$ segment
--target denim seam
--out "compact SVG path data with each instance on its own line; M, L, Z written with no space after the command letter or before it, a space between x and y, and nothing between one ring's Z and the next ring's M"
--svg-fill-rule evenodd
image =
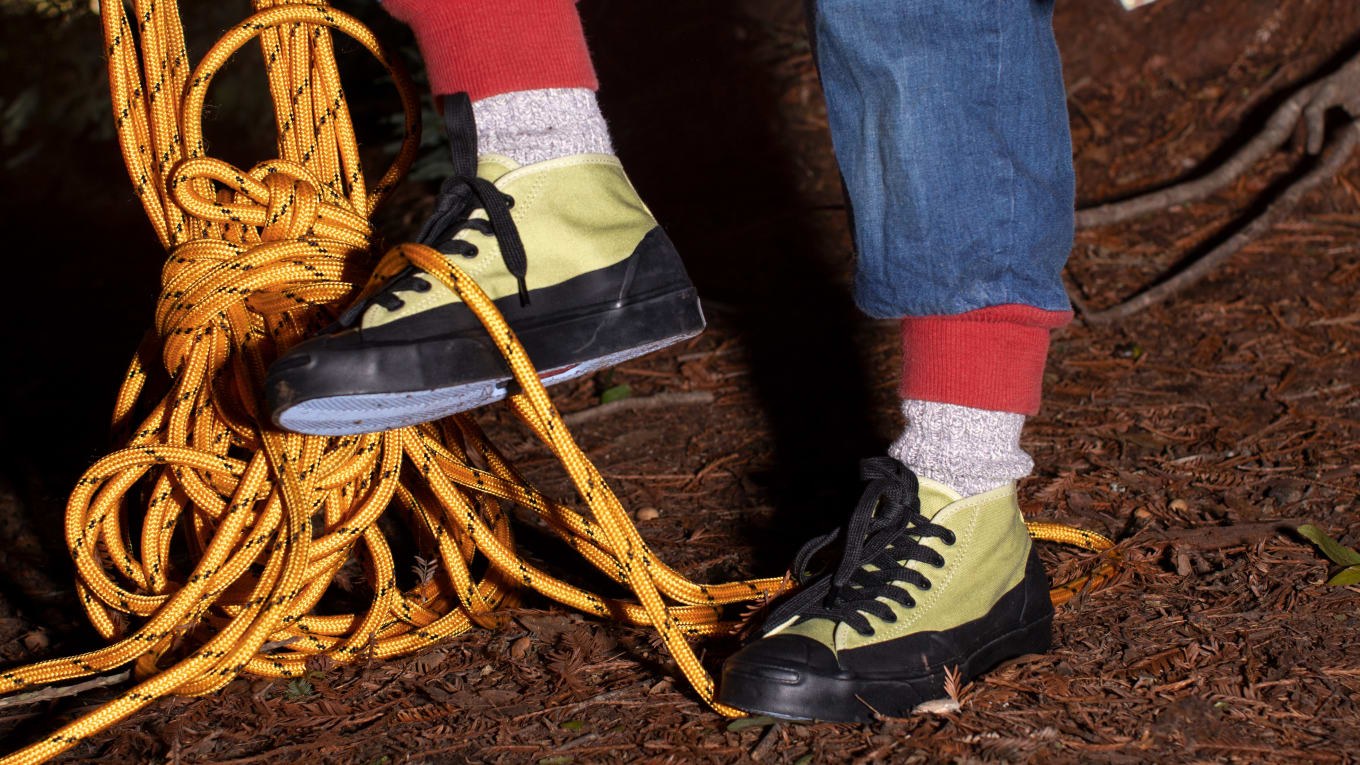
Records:
M1000 159L1005 179L1004 194L1009 195L1003 223L1004 241L999 241L994 256L1000 258L1015 256L1016 218L1016 171L1009 144L1000 128L1004 118L1002 114L1002 86L1004 74L1005 25L1002 18L1003 12L1002 4L1008 0L996 0L994 4L995 14L995 36L996 76L992 96L993 123L1002 139L1002 153ZM1006 286L1006 294L997 303L1002 304L1016 302L1009 286Z

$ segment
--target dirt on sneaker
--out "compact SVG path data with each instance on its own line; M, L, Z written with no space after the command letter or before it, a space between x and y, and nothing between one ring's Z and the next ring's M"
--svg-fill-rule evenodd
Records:
M1196 287L1118 324L1091 328L1079 320L1055 334L1043 409L1023 438L1039 467L1020 492L1030 517L1079 525L1119 538L1125 563L1114 581L1057 609L1052 653L1016 661L962 688L934 713L861 725L731 722L709 711L686 686L650 631L601 622L533 599L504 632L473 632L414 658L340 666L318 663L305 680L240 679L207 698L166 699L66 754L62 761L213 763L676 762L1353 762L1360 745L1360 590L1325 585L1333 567L1291 528L1309 522L1360 548L1360 155L1279 224ZM857 460L883 451L896 431L897 326L859 317L849 299L851 243L799 0L693 0L679 4L581 0L616 144L628 172L685 257L708 311L709 330L691 342L553 390L567 416L597 407L605 389L643 401L659 394L697 394L578 423L573 432L637 518L642 534L669 564L700 582L781 573L805 538L841 522L858 496ZM0 57L11 75L0 87L7 182L1 191L10 237L0 471L0 655L9 666L99 645L76 603L61 529L65 497L78 474L108 446L104 431L116 386L150 317L162 252L136 202L110 133L99 53L54 66L81 39L98 49L98 21L85 10L57 20L7 8ZM1163 0L1128 14L1113 0L1067 0L1058 5L1081 201L1100 202L1195 174L1249 138L1283 96L1360 49L1360 6L1352 0ZM1220 238L1304 167L1301 149L1290 144L1216 196L1124 225L1080 232L1068 271L1071 288L1097 309L1121 300ZM0 704L5 752L114 697L110 686L69 698ZM546 492L568 496L566 477L502 408L477 414L500 446ZM424 216L433 190L412 182L382 217L389 242ZM545 565L568 571L576 562L531 521L517 532L520 549ZM1040 543L1050 575L1063 582L1091 568L1091 555ZM245 105L266 103L262 79L238 93L224 84L213 119L227 125ZM261 158L274 140L265 121L223 151ZM396 105L355 95L356 121L374 125ZM41 117L90 125L55 144ZM737 642L710 642L704 660L715 669ZM248 10L206 10L223 29ZM397 24L379 32L409 46ZM342 585L367 588L358 569Z

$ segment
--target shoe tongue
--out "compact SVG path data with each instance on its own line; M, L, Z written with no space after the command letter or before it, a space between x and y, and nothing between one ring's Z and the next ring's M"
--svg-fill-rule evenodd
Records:
M944 507L963 498L959 494L947 486L927 478L918 476L920 508L921 514L931 520Z
M485 154L478 157L477 176L493 183L513 170L521 166L510 158L502 155L494 154Z

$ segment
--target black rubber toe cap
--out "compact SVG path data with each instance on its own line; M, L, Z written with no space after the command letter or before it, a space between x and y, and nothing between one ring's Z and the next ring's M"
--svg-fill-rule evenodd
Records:
M265 385L268 407L276 422L280 413L288 407L313 399L360 394L428 390L458 382L493 379L508 374L502 357L484 332L472 331L404 342L374 342L359 328L323 333L294 347L271 365ZM458 364L450 364L449 359L458 359Z
M817 674L835 674L840 670L834 653L823 644L805 636L793 634L780 634L751 642L728 660L723 671L734 671L746 675L789 679L794 683L810 672Z
M812 719L836 721L862 721L872 719L872 712L855 698L856 682L852 674L841 668L834 653L825 645L803 635L776 635L753 641L727 660L723 668L718 700L724 704L748 711L786 719Z

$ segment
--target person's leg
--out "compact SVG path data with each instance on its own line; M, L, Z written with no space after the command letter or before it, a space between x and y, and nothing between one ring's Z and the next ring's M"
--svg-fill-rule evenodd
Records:
M727 661L719 699L742 709L788 717L854 721L907 714L921 701L942 696L946 669L960 672L965 680L1016 654L1047 649L1051 615L1046 578L1033 552L1016 501L1015 484L1033 465L1018 443L1024 416L1036 412L1050 332L1072 316L1059 274L1071 246L1074 184L1061 69L1051 27L1052 0L815 0L810 19L836 153L852 208L857 255L856 302L870 316L902 319L903 368L900 392L907 425L886 456L866 461L867 490L848 527L847 549L833 573L811 579L768 617L762 636ZM814 539L795 562L793 574L803 580L812 552L826 542Z
M412 27L426 63L434 96L443 105L455 170L442 186L432 215L413 239L441 251L494 301L548 385L579 377L696 335L705 326L697 295L674 248L629 181L613 151L594 96L596 80L574 0L387 0L385 8ZM265 387L273 422L288 430L319 435L344 435L414 425L499 400L510 392L510 373L500 349L459 295L429 274L410 267L343 313L329 330L293 348L271 366Z
M857 252L856 301L872 317L902 317L903 369L900 390L909 423L891 452L914 468L969 495L1027 475L1030 463L1018 446L1020 417L1037 411L1050 330L1065 323L1072 314L1059 274L1072 242L1074 177L1060 62L1051 27L1052 0L991 0L977 4L933 1L822 0L813 18L833 140L854 212Z
M472 100L480 152L507 155L522 165L580 153L613 154L609 135L594 94L598 84L574 0L385 0L382 7L409 26L417 38L432 91L436 96L464 92Z

